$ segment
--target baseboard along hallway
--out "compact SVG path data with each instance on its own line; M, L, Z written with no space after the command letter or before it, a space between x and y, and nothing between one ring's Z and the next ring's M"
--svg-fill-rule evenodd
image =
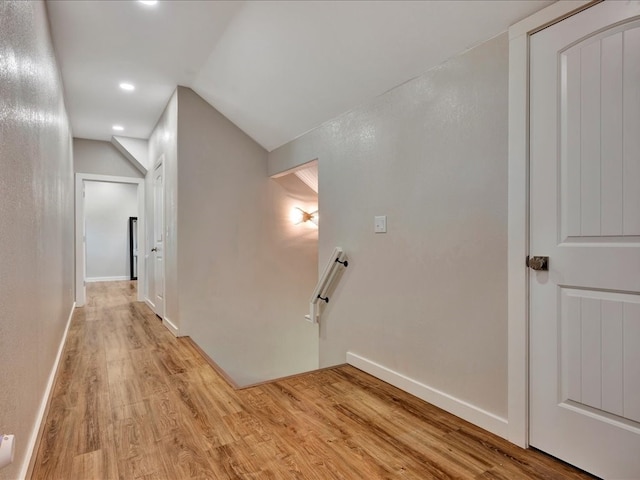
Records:
M188 339L175 338L145 304L135 301L135 282L97 282L87 285L87 305L76 310L69 331L31 476L33 480L148 479L389 479L587 479L594 478L535 450L524 450L348 365L319 371L240 390L233 389L207 362Z

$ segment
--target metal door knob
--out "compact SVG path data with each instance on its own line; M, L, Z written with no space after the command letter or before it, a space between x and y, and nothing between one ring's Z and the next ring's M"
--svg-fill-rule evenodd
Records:
M527 259L527 266L533 270L542 271L548 271L549 267L549 256L534 256Z

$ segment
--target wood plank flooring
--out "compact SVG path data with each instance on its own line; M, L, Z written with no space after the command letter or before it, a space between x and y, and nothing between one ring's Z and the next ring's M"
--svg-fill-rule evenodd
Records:
M587 475L534 450L524 450L347 365L235 391L203 358L188 339L175 339L145 304L135 302L135 284L130 282L90 283L87 306L75 310L31 479L91 480L96 479L317 479L475 479L590 479Z

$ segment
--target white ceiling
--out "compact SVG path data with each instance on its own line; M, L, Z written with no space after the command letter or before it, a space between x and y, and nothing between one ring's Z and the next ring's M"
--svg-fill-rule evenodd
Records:
M330 119L418 75L449 58L506 30L510 25L553 2L540 0L452 1L162 1L151 7L135 1L107 1L47 0L55 50L61 66L68 108L75 137L110 140L114 123L126 127L120 135L147 139L177 84L190 87L267 149L274 149ZM130 81L138 87L131 93L122 92L117 85L122 81Z

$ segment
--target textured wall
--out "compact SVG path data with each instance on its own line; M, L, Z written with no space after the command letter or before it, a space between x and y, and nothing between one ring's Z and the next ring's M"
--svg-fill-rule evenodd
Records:
M109 142L75 138L73 139L74 159L74 172L79 173L142 178L143 174L135 167Z
M317 280L317 229L309 225L292 225L289 218L290 210L296 205L309 208L317 206L315 193L294 177L299 187L287 189L267 176L267 152L190 89L178 87L178 243L179 299L182 333L189 335L238 383L243 385L318 368L318 327L303 320L308 310L308 300Z
M110 278L121 279L130 277L129 217L138 217L138 209L137 184L132 184L86 181L85 186L85 211L86 253L86 274L87 280Z
M319 161L320 207L320 260L328 256L335 245L343 246L351 262L321 320L320 366L342 363L348 350L501 417L507 417L507 152L508 39L506 33L444 63L438 67L272 152L269 156L269 174L274 174L318 157ZM388 215L388 233L383 235L373 233L373 215Z
M71 308L73 300L73 186L72 143L62 93L62 86L50 39L44 2L4 1L0 3L0 347L3 359L0 375L0 432L16 434L16 457L13 465L0 471L0 479L16 479L27 454L27 448Z

